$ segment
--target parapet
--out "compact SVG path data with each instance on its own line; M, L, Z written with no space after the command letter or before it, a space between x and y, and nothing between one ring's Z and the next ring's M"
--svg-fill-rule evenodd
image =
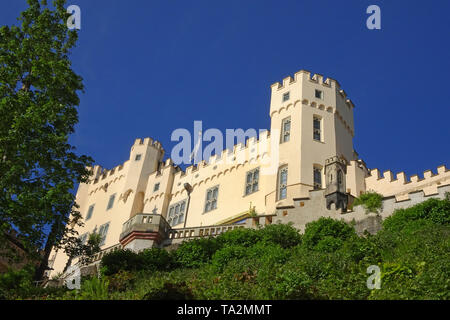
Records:
M148 137L143 140L141 138L137 138L134 143L131 149L132 150L137 146L151 146L157 149L162 151L164 150L160 142L149 137Z
M311 75L311 72L303 69L294 74L294 79L290 76L284 78L282 84L278 82L271 85L272 92L280 90L288 86L293 83L297 82L301 77L315 83L328 87L334 87L339 90L341 86L337 80L330 78L326 78L324 81L324 76L320 74L315 74Z
M384 196L400 195L416 191L423 191L427 195L436 191L435 189L439 186L450 184L450 171L444 165L437 167L437 173L435 174L430 170L423 171L423 178L420 178L417 174L412 176L408 179L404 172L397 173L394 179L394 175L390 170L384 171L382 177L378 169L374 169L370 170L370 176L365 178L366 185L366 189L378 192Z

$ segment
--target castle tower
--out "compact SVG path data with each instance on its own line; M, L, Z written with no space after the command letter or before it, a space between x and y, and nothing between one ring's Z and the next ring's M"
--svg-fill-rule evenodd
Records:
M346 172L347 164L344 159L339 158L336 156L333 157L325 161L325 175L326 187L325 191L326 205L327 209L330 209L332 203L334 203L336 209L342 209L343 213L347 210L348 196L346 193Z
M284 193L280 197L278 191L275 201L275 206L290 206L289 199L308 197L309 191L315 189L325 189L325 160L337 156L348 162L356 159L352 140L354 135L353 116L353 103L349 100L337 81L329 78L324 80L322 75L316 74L311 77L310 71L301 70L295 74L294 78L288 77L284 79L282 84L276 83L271 86L272 91L270 108L271 126L271 133L280 135L279 146L279 162L280 170L287 170L286 195L286 200L282 200ZM280 183L277 178L273 178L272 184Z

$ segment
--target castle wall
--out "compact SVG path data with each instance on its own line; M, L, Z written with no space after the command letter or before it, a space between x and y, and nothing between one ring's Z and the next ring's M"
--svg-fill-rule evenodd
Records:
M378 169L371 170L371 175L365 178L365 182L367 190L371 190L379 193L386 197L389 196L396 196L398 200L404 199L408 193L420 190L423 190L426 195L436 194L439 185L445 185L450 183L450 171L444 165L437 168L437 174L433 174L432 170L428 170L423 173L423 178L420 178L416 175L411 176L409 180L403 172L397 173L395 180L392 171L385 171L382 178Z

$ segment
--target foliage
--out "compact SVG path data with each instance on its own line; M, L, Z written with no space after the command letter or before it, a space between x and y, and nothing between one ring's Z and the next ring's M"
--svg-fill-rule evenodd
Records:
M242 232L231 232L220 240L206 239L184 243L172 253L164 253L159 250L151 249L138 254L118 251L113 261L115 273L100 279L85 280L80 291L65 291L43 292L31 288L26 280L16 282L24 284L24 290L11 287L16 294L10 293L7 298L74 299L228 299L250 300L271 299L434 299L450 300L450 269L447 264L450 259L450 234L448 200L432 200L404 210L398 210L383 224L383 229L375 235L357 236L350 225L325 217L308 225L299 243L294 246L285 245L290 237L264 237L262 228L248 233L252 240L247 242ZM381 272L381 289L371 290L367 289L367 268L372 265L380 266ZM195 254L203 259L197 265L189 264L182 260L174 265L170 258L196 259ZM278 230L286 235L292 233L289 226ZM121 265L116 262L122 258L128 262ZM0 292L7 292L7 283Z
M365 209L367 214L368 213L370 212L377 213L382 209L382 201L383 197L382 195L375 192L366 192L362 194L361 193L360 197L356 198L353 203L353 207L358 205L362 205Z
M343 245L343 242L347 239L355 235L355 230L345 222L336 220L331 218L323 218L324 217L307 224L305 230L303 237L303 243L307 248L320 251L333 252Z
M383 223L383 228L393 231L398 231L408 226L411 221L425 220L430 221L430 222L442 225L446 225L450 224L450 200L444 199L442 200L431 198L410 208L396 210L395 214L385 219Z
M149 248L151 249L146 249L138 253L138 255L142 260L142 264L144 269L149 271L160 270L169 270L173 265L173 258L171 254L167 250L159 248Z
M143 298L145 300L192 300L193 298L192 292L185 282L177 283L165 282L162 287L156 288L148 292Z
M34 268L30 266L26 266L20 270L16 270L10 269L5 273L0 275L0 299L15 299L19 298L23 296L29 296L35 291L35 287L32 282L34 270Z
M105 277L101 278L95 276L90 279L85 280L81 284L81 289L76 295L78 299L85 300L104 300L108 299L109 280Z
M123 271L135 271L143 269L143 262L142 257L130 250L126 249L124 250L118 250L110 252L104 255L101 261L102 268L104 275L112 275L117 273L122 270Z
M260 241L268 243L272 243L277 244L284 248L288 248L296 246L301 243L301 237L298 230L288 224L270 224L272 225L267 225L259 231L260 237Z
M0 115L0 225L0 237L14 229L17 233L17 238L26 249L30 257L42 259L35 278L41 278L47 266L49 254L53 246L61 247L77 239L74 227L81 224L81 215L76 211L75 196L72 191L78 182L86 182L90 173L87 167L92 164L92 158L77 155L68 141L78 121L78 113L76 107L79 103L78 91L83 90L82 78L73 71L68 57L77 40L77 32L68 30L66 22L69 15L64 7L66 0L55 0L53 7L48 6L44 0L28 0L29 7L19 16L19 26L1 26L0 31ZM44 248L44 254L39 256L37 248Z
M218 242L221 246L228 245L238 245L246 247L252 246L261 239L261 233L259 230L244 228L239 228L232 230L228 231L221 234L216 238Z
M181 267L188 267L186 268L198 267L210 261L211 258L220 246L220 242L214 238L202 238L184 242L183 242L174 253L174 260L177 265Z
M134 283L136 278L134 274L133 273L128 271L120 270L119 272L107 278L109 282L109 291L112 292L120 292L132 289L134 287Z

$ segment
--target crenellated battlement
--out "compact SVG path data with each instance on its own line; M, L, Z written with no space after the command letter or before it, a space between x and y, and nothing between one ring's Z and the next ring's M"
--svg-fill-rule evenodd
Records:
M413 175L408 179L404 172L397 173L394 179L394 175L390 170L384 171L381 176L379 169L374 169L370 170L370 176L366 177L365 181L367 190L373 190L385 196L402 195L417 191L423 191L427 195L437 193L437 187L440 186L450 184L450 170L443 165L437 168L437 174L433 173L432 170L427 170L423 172L422 179L417 174Z
M133 151L136 146L151 146L159 150L164 151L164 150L160 142L149 137L142 139L141 138L137 138L131 148Z
M303 69L294 74L294 77L289 76L284 78L281 85L281 82L276 82L271 85L272 92L284 89L285 88L293 83L297 83L300 78L305 77L311 82L322 85L329 88L333 87L339 90L341 86L337 80L330 78L326 78L324 81L324 76L320 74L313 74L309 71Z

